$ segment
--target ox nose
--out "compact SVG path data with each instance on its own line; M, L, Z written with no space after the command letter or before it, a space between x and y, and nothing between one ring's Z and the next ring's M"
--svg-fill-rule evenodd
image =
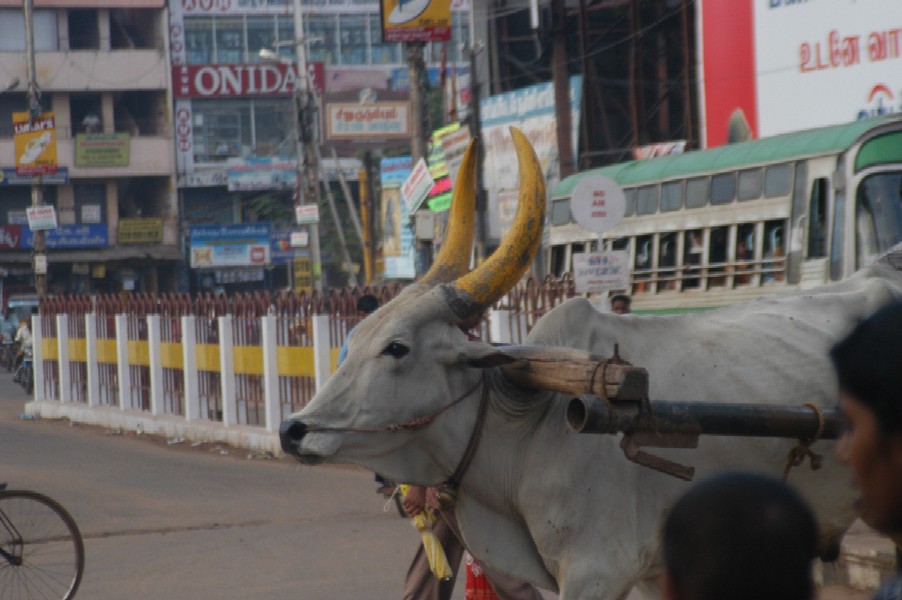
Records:
M297 454L299 445L305 434L307 429L305 424L296 420L285 420L280 425L280 442L283 451L289 454Z

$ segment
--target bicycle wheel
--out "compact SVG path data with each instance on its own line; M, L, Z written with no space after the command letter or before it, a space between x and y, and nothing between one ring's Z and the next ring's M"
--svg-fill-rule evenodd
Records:
M24 490L0 491L0 600L17 600L27 598L58 599L67 600L74 598L82 577L84 566L84 549L82 537L73 518L58 502L42 494Z

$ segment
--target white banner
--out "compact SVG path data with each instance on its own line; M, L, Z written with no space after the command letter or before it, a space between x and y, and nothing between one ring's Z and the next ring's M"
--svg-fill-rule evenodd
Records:
M581 253L573 255L574 281L577 293L601 293L613 290L625 290L629 288L629 253L625 251L609 251L607 252Z

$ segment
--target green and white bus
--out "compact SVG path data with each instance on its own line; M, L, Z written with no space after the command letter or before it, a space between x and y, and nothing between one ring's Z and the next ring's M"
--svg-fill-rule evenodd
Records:
M804 289L843 279L902 241L902 115L891 115L686 153L614 165L587 171L563 179L552 192L546 263L556 276L572 269L572 254L600 249L629 251L631 267L630 290L635 311L658 312L713 307L772 294L787 289ZM576 225L570 213L570 194L582 178L593 173L612 177L624 190L627 201L626 216L618 226L599 236Z

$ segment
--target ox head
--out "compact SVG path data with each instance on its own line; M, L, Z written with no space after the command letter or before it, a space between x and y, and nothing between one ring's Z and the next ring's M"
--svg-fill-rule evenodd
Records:
M436 484L449 474L448 456L457 458L467 443L481 393L482 370L510 359L489 345L469 340L457 325L479 316L518 281L528 268L539 244L545 213L545 186L541 167L533 149L523 134L512 128L512 136L519 163L520 187L518 210L510 231L491 257L469 272L475 217L476 144L471 142L464 156L454 191L446 241L430 270L417 282L359 324L350 339L347 358L308 406L281 423L282 449L309 465L326 461L359 464L393 479L422 484Z

